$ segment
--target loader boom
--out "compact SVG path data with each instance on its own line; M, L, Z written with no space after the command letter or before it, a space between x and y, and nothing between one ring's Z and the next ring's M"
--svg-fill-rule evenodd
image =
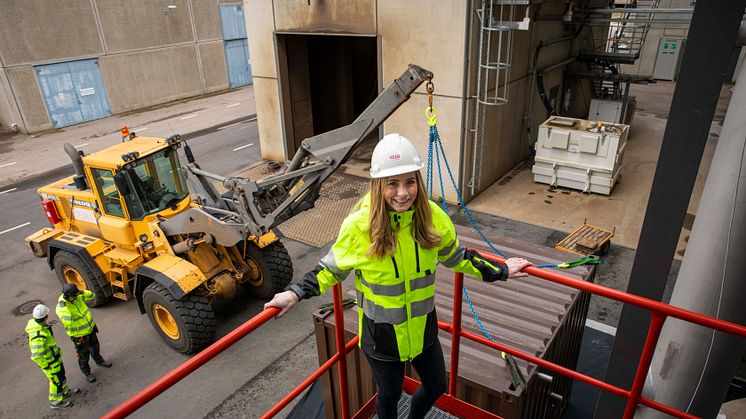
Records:
M259 237L268 232L274 227L297 214L313 207L318 196L321 185L341 164L345 163L359 143L380 126L423 82L432 78L432 73L416 65L410 65L406 71L390 85L349 125L305 139L284 172L257 181L240 177L225 177L204 171L195 163L187 146L185 149L189 163L184 167L189 188L195 200L201 205L203 210L222 222L239 228L246 237L250 235ZM220 181L229 192L220 195L210 180Z

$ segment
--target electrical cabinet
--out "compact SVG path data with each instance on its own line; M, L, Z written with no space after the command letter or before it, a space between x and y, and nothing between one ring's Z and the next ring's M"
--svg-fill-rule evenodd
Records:
M626 108L624 106L622 99L614 100L592 99L590 104L589 113L587 119L591 121L599 121L613 123L619 122L630 125L636 109L636 96L629 96ZM622 110L624 108L624 116L622 119Z
M685 44L685 38L678 37L663 37L659 39L659 44L652 78L662 80L676 80Z

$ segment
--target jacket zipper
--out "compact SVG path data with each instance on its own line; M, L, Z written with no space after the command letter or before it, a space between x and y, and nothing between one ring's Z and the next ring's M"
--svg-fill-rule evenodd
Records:
M420 271L420 264L418 248L418 244L416 240L414 242L415 253L416 265L416 272L419 273Z

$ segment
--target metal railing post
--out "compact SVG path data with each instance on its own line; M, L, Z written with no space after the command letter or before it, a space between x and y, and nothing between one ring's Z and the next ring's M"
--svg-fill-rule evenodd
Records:
M652 360L656 345L666 318L666 316L656 311L652 311L652 317L643 350L628 398L623 417L627 419L633 418L639 402L641 393L644 386L645 379Z
M345 331L344 324L344 308L342 302L342 290L340 284L336 284L333 288L333 293L335 328L335 337L337 352L341 354L338 360L338 365L340 392L340 401L343 419L350 419L347 377L347 367L345 349L345 342L344 335Z
M452 341L450 359L449 388L448 392L451 396L455 396L458 376L458 369L460 348L462 308L463 296L462 292L464 276L464 273L456 272L454 282L454 300L453 307L452 328L451 332L452 336Z

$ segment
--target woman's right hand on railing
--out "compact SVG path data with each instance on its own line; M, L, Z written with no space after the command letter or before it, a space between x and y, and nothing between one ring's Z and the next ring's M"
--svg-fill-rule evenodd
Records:
M299 299L296 293L290 290L275 294L272 299L264 305L264 309L271 307L275 307L280 308L280 312L274 318L280 318L292 307L299 301Z

